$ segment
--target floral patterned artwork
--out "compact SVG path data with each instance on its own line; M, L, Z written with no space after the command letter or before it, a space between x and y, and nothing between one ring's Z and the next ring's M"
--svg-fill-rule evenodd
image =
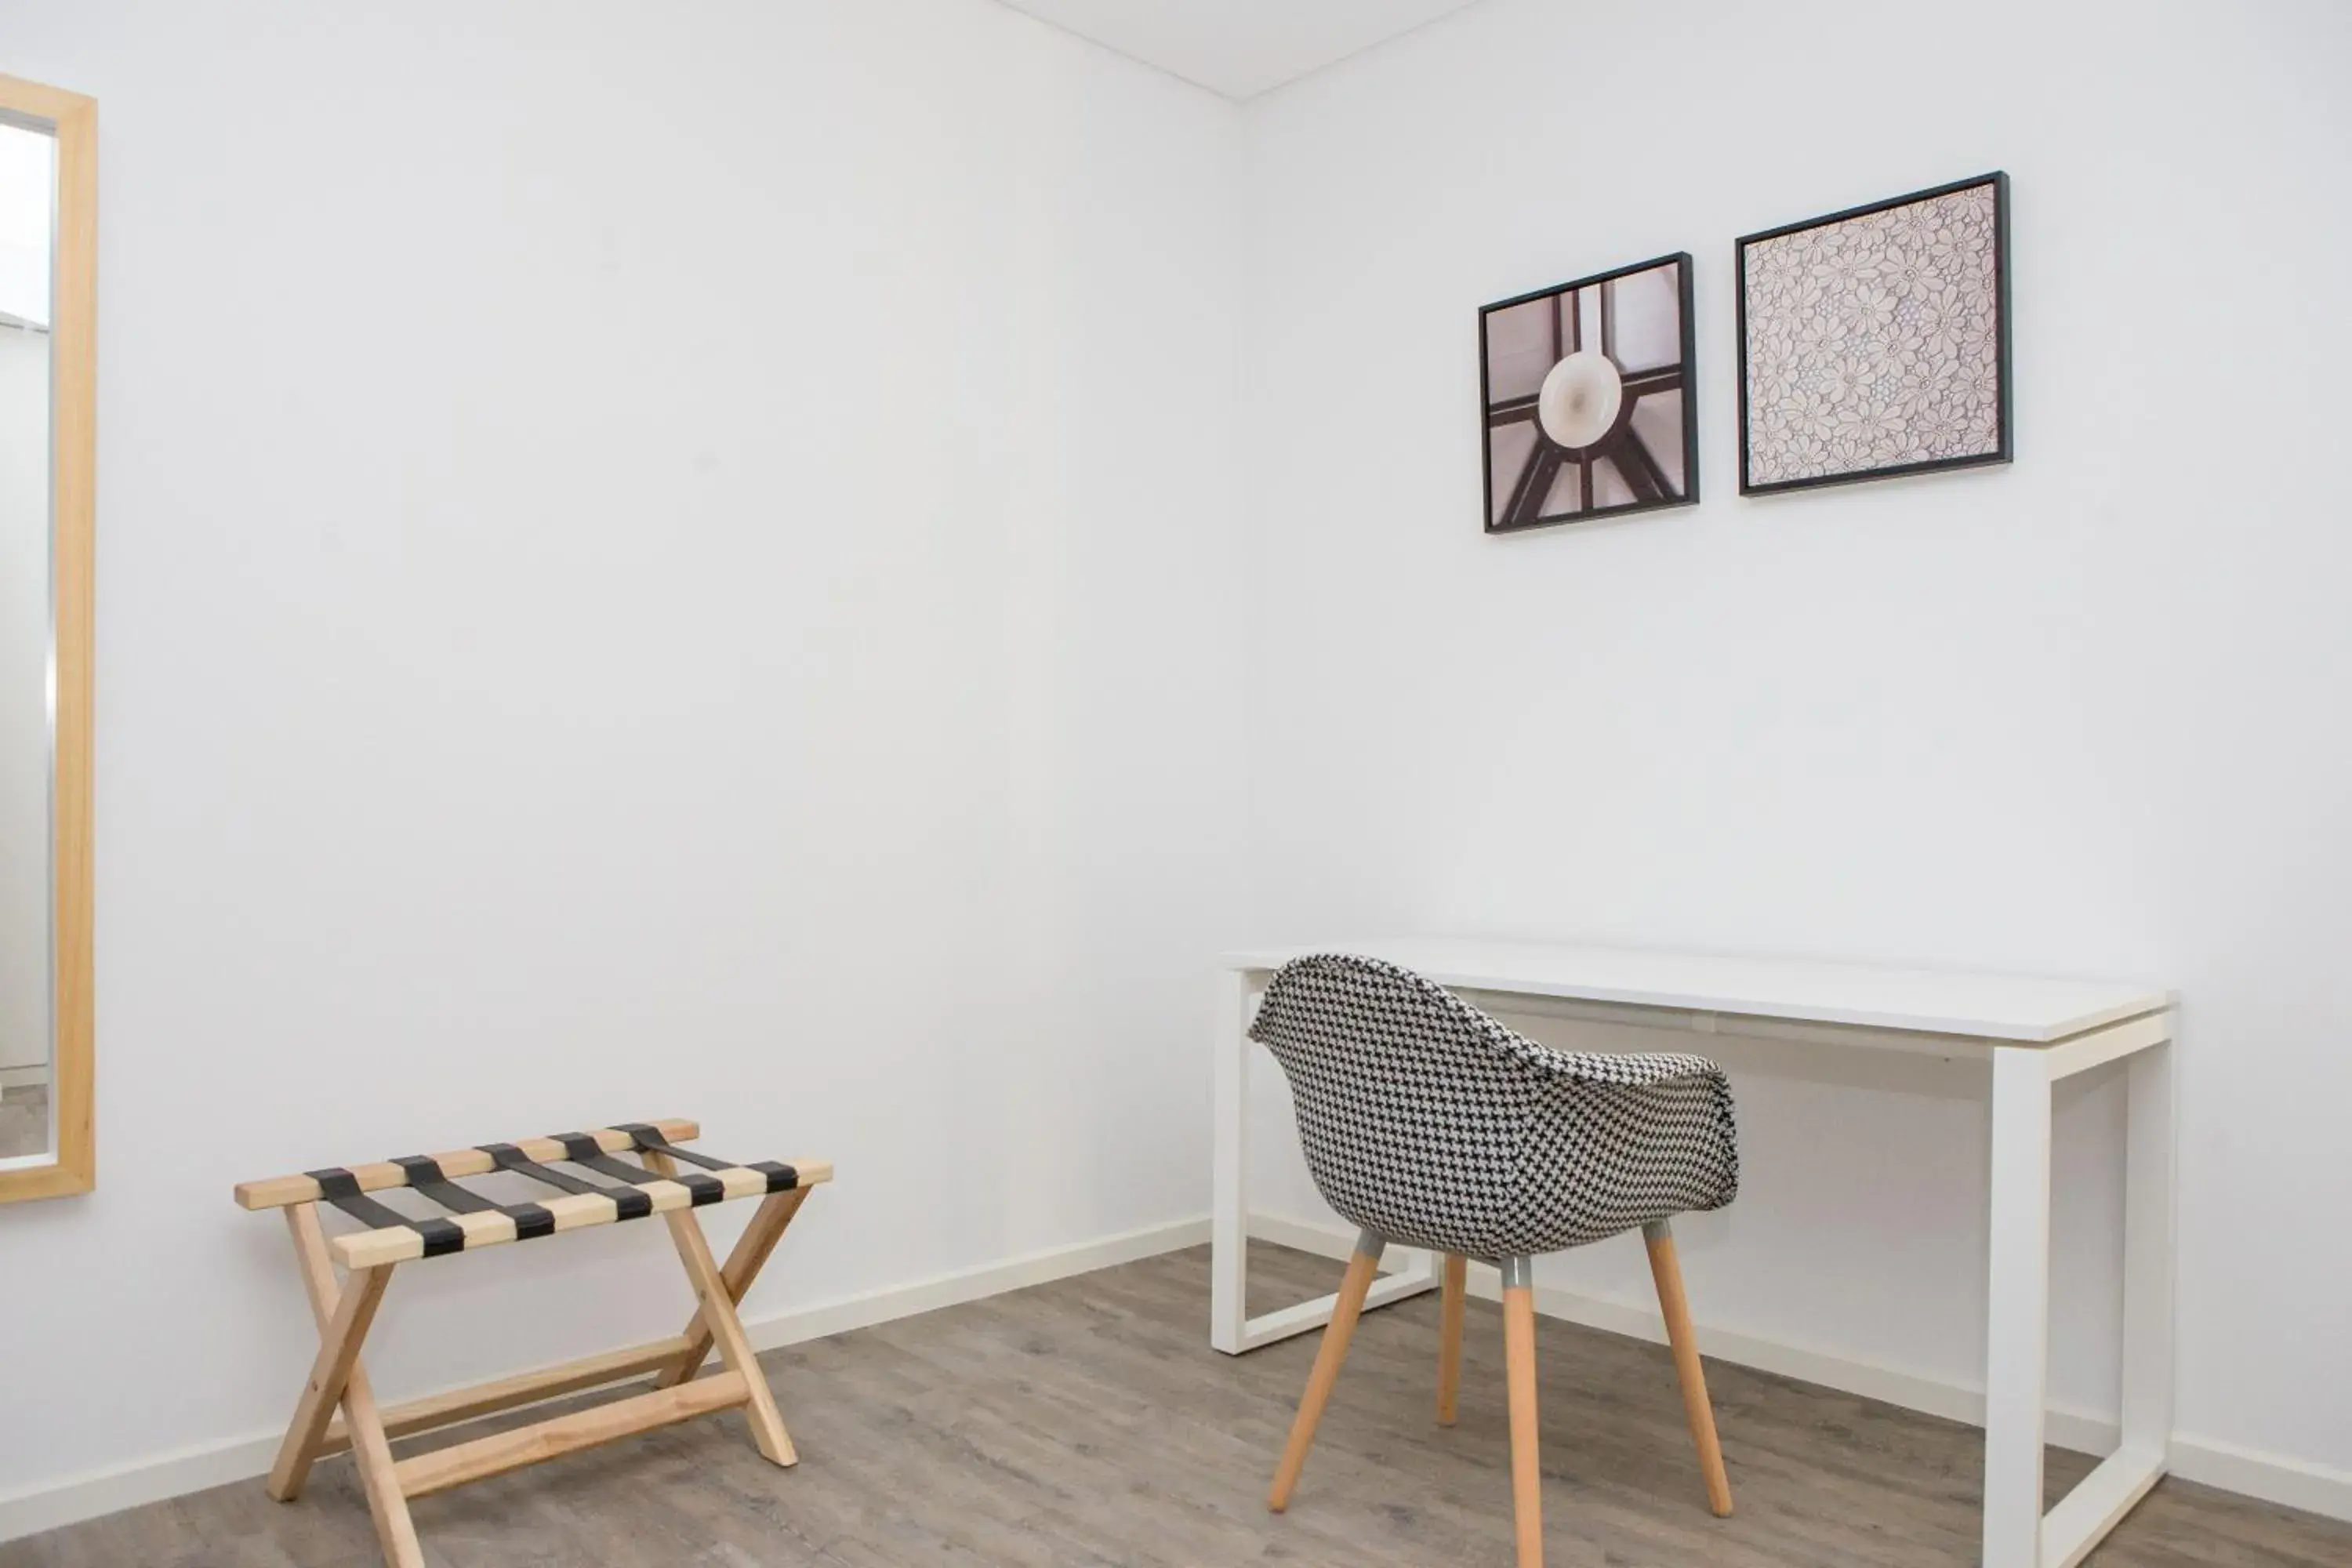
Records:
M1917 464L1996 456L2002 450L2002 398L1997 185L1990 182L1744 245L1747 486L1799 483Z

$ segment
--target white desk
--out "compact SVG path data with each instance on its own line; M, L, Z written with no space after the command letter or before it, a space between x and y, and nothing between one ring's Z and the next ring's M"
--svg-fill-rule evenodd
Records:
M1480 1005L1507 1011L1832 1047L1885 1049L1990 1062L1991 1139L1983 1568L2073 1568L2167 1469L2173 1399L2173 995L2143 986L1423 937L1231 952L1221 963L1216 1037L1212 1344L1235 1354L1328 1322L1330 1296L1251 1320L1245 1313L1247 1024L1272 970L1309 952L1350 952L1385 959L1412 970ZM2042 1512L2051 1202L2052 1087L2056 1080L2126 1057L2128 1067L2120 1446L2044 1518ZM1375 1283L1368 1308L1421 1294L1439 1282L1433 1258Z

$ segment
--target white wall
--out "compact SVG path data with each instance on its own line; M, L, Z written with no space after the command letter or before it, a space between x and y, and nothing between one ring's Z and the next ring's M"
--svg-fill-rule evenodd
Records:
M0 1495L282 1425L313 1339L278 1223L231 1206L237 1178L642 1115L700 1115L717 1152L836 1159L750 1310L763 1314L1201 1213L1207 1156L1199 956L1224 937L1240 800L1223 737L1238 655L1222 630L1230 579L1239 122L1230 106L982 0L330 7L5 2L5 68L96 95L102 121L97 924L100 1173L94 1195L0 1211ZM393 1394L671 1331L691 1306L660 1236L626 1227L404 1275L371 1355Z
M6 69L96 93L103 105L99 896L101 1184L90 1198L0 1209L5 1270L57 1288L5 1300L0 1397L1 1495L262 1433L282 1418L310 1336L276 1226L229 1205L237 1177L635 1114L700 1113L717 1150L839 1159L753 1307L776 1311L1199 1213L1205 1195L1204 956L1238 940L1356 929L1456 929L2162 978L2188 995L2183 1428L2317 1466L2351 1467L2342 1250L2343 948L2346 483L2330 442L2351 408L2328 353L2346 335L2341 13L2014 9L1905 21L1881 8L1484 5L1239 111L978 0L342 8L0 0ZM2018 183L2019 466L1751 504L1731 494L1730 236L1997 165ZM1979 1121L1966 1105L1744 1077L1748 1194L1688 1239L1710 1320L1959 1377L1973 1367ZM1474 307L1527 288L1684 246L1699 256L1705 507L1496 542L1477 532ZM404 1275L379 1333L378 1384L396 1394L666 1331L684 1309L656 1241L625 1228ZM2063 1292L2111 1291L2112 1097L2066 1106ZM2062 1314L2060 1395L2095 1404L2113 1356L2095 1300ZM1634 1299L1638 1264L1600 1255L1557 1278ZM1297 1171L1274 1171L1265 1202L1305 1209Z
M2161 980L2184 993L2180 1430L2352 1478L2352 1264L2339 1240L2352 1198L2341 1133L2352 1088L2347 675L2352 675L2352 481L2338 456L2352 402L2341 360L2352 326L2340 261L2352 245L2352 15L2340 6L1600 5L1491 0L1251 106L1245 494L1254 539L1251 764L1259 937L1435 929ZM2016 466L1748 502L1736 496L1732 237L1999 166L2015 181ZM1730 1214L1688 1227L1694 1294L1707 1322L1963 1381L1980 1367L1982 1115L1962 1101L1742 1077L1747 1191ZM1477 304L1682 247L1698 258L1702 507L1499 540L1481 536L1474 310ZM2059 1133L2071 1193L2060 1218L2057 1397L2112 1406L2116 1101L2069 1094ZM1646 1292L1636 1248L1561 1260L1555 1280L1631 1301ZM1271 1170L1257 1201L1303 1214L1313 1201L1293 1163Z
M0 323L0 1073L28 1079L50 1059L48 730L49 565L48 471L49 338L47 332Z

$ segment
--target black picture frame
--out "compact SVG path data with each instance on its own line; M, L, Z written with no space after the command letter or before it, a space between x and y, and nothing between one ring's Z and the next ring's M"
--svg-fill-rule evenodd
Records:
M1496 301L1479 309L1480 439L1486 534L1505 534L1693 505L1700 500L1693 258L1689 252L1675 252ZM1591 288L1601 289L1597 314L1602 335L1601 350L1623 375L1611 342L1615 323L1610 286L1622 279L1668 267L1676 268L1675 295L1679 315L1679 356L1675 363L1626 375L1620 414L1606 434L1584 448L1566 447L1552 441L1535 416L1536 396L1493 397L1489 322L1497 312ZM1678 391L1681 407L1681 483L1677 489L1632 427L1633 414L1641 398ZM1499 426L1522 421L1535 425L1536 442L1508 505L1496 507L1494 434ZM1539 510L1561 468L1572 459L1578 464L1580 506L1574 510L1543 515ZM1593 508L1594 461L1608 459L1635 500ZM1561 332L1580 331L1578 313L1552 312L1555 358L1563 347ZM1539 469L1548 461L1550 475L1536 484ZM1632 461L1620 465L1621 451Z
M2014 400L2011 364L2012 318L2010 284L2010 179L2004 171L1995 171L1740 237L1734 242L1736 327L1738 353L1738 489L1743 497L2009 463L2014 459ZM1763 482L1752 479L1751 375L1748 264L1750 246L1809 230L1832 226L1988 185L1994 191L1993 247L1997 395L1997 446L1988 451Z

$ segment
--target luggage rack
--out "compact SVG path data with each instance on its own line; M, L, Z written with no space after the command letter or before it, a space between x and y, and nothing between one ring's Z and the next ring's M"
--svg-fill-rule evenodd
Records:
M424 1568L409 1500L595 1445L728 1408L743 1407L760 1453L779 1467L796 1462L792 1442L735 1310L812 1187L832 1179L831 1163L817 1160L734 1164L678 1146L700 1134L692 1120L639 1122L239 1184L234 1196L245 1209L283 1208L321 1342L267 1483L272 1498L292 1501L318 1458L352 1449L390 1568ZM395 1265L657 1215L663 1215L698 1304L685 1331L669 1338L390 1406L376 1405L359 1355ZM652 1389L543 1421L400 1459L390 1441L542 1400L650 1375ZM749 1195L763 1201L723 1266L717 1264L692 1209ZM542 1201L502 1205L458 1184L462 1178L510 1171L556 1192ZM415 1219L367 1194L394 1189L412 1191L446 1213ZM340 1209L367 1228L328 1237L317 1213L320 1203ZM724 1369L706 1378L696 1375L715 1346ZM559 1164L594 1173L598 1182L555 1168Z

